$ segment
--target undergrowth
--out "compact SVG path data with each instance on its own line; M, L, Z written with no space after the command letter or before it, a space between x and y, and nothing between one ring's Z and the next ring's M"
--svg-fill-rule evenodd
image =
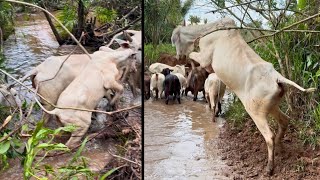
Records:
M225 117L227 120L232 126L234 128L238 130L242 129L244 126L244 125L250 117L246 111L242 103L238 100L237 100L229 106L229 108L226 112Z
M155 46L155 47L150 44L146 44L145 46L144 44L144 61L145 65L149 65L156 62L159 57L161 53L167 53L172 55L176 55L175 48L170 44L162 44Z

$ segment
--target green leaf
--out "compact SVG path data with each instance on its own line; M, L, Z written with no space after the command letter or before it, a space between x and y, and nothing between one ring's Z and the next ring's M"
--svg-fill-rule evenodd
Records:
M99 180L104 180L113 173L117 170L121 168L123 166L119 166L121 167L114 168L110 170L102 176Z
M87 141L88 141L88 137L86 137L82 143L81 146L77 151L70 162L69 163L70 166L73 162L77 161L76 160L80 155L84 148Z
M10 141L8 141L0 143L0 154L5 154L8 150L10 147Z

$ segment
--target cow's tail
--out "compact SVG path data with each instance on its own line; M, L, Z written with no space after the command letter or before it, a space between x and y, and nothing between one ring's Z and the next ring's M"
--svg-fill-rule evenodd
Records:
M277 82L278 84L281 83L287 84L293 86L303 92L307 92L308 93L313 92L317 89L315 88L311 88L305 89L294 82L286 78L279 74L279 76L277 78Z
M37 86L34 97L36 102L42 110L49 114L54 115L55 115L55 110L57 109L55 109L51 111L49 111L43 107L43 106L39 101L36 96L37 95L38 87L40 86Z
M158 82L158 73L156 73L156 82Z

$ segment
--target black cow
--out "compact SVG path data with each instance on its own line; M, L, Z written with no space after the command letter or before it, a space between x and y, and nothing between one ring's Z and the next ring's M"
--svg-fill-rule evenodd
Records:
M171 74L169 73L173 70L168 69L170 68L166 68L162 70L162 74L166 75L165 76L164 87L165 96L166 100L166 104L168 104L170 94L171 95L173 95L173 100L177 99L179 103L180 104L181 104L180 97L180 91L181 87L180 82L177 76Z

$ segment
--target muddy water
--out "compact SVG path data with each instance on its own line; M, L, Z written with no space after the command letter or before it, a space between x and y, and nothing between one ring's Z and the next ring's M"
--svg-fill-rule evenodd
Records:
M67 45L61 46L57 43L49 25L45 19L44 14L35 14L37 15L25 16L21 15L15 23L15 34L12 34L4 43L4 54L6 58L4 65L6 68L14 77L19 78L34 67L44 61L48 56L57 55L68 54L76 47L72 45ZM88 143L82 155L89 159L89 167L95 171L101 170L109 160L111 156L107 153L106 149L110 150L109 143L97 141ZM23 168L19 159L10 160L10 168L0 172L0 179L23 179L22 174ZM46 162L48 162L52 165L59 165L64 164L69 161L72 155L68 154L68 155L47 159ZM23 97L29 101L34 96L22 88ZM29 79L23 83L31 87L31 83ZM82 53L82 51L78 48L74 53ZM39 113L35 114L36 119L39 119ZM8 82L12 82L10 78Z
M182 98L182 104L172 104L166 105L163 100L150 100L145 102L144 114L144 126L145 150L144 154L145 164L144 163L146 179L229 179L222 175L222 169L228 168L221 160L219 156L216 141L218 137L219 129L224 120L219 117L215 123L211 122L212 113L209 109L206 103L202 100L194 102L191 97Z

